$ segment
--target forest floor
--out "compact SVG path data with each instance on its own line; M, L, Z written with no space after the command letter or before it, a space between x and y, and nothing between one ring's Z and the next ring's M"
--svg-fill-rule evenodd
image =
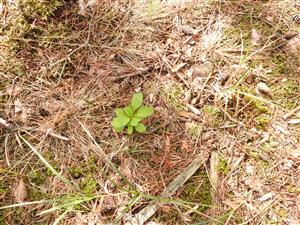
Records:
M145 224L296 224L300 224L300 26L300 3L292 0L274 1L159 1L59 1L17 0L0 3L1 24L0 37L0 225L33 224L143 224L130 222L134 216L151 203L155 203L158 210ZM143 92L144 103L154 108L154 115L146 119L147 131L143 134L135 133L128 135L126 131L118 133L111 127L115 108L127 106L135 92ZM203 163L198 165L199 169L171 194L163 195L168 185L190 165L200 155Z

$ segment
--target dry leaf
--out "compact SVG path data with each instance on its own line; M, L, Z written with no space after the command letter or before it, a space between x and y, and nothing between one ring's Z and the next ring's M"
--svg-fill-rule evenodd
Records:
M177 65L172 68L171 69L172 72L177 72L187 64L188 63L181 63Z
M9 85L6 89L7 94L11 96L16 96L20 94L22 89L21 88L21 87L15 84L13 85Z
M192 67L193 71L193 73L197 76L201 76L206 77L211 74L211 73L213 70L213 64L211 62L207 61L206 62L200 65L197 65L197 64Z
M28 191L26 186L23 180L21 179L16 187L14 191L14 195L17 202L23 202L28 196Z
M232 208L233 209L237 209L238 208L240 203L236 202L238 201L229 200L231 199L226 199L222 201L223 203L224 204L225 204Z
M270 89L265 83L261 82L257 84L257 91L261 94L266 96L270 98L272 98L271 92Z
M27 119L27 114L26 110L27 111L24 106L20 99L17 99L14 103L14 108L15 118L24 121Z
M261 38L261 36L256 29L252 29L251 34L251 41L253 45L258 45L258 43Z

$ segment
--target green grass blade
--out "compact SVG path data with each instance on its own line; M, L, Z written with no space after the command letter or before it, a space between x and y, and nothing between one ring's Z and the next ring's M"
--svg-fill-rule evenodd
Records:
M64 177L50 165L47 161L29 142L24 138L20 135L19 135L20 137L29 147L39 158L46 167L56 176L63 182L70 187L75 190L80 191L80 189L70 181Z

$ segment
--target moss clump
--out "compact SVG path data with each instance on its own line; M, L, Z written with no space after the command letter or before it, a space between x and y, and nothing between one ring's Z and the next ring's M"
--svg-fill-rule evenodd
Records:
M29 195L28 195L30 200L33 201L41 200L42 199L46 196L45 193L43 193L35 189L30 189L29 191Z
M222 173L222 174L226 175L230 172L230 168L227 162L224 158L221 158L219 163L217 167L218 172Z
M179 197L181 200L189 202L200 203L204 205L198 208L197 211L203 212L209 208L208 206L212 204L212 196L210 191L211 187L209 179L205 171L199 171L185 185ZM168 222L168 224L183 224L182 218L177 210L172 208L167 212L160 213L158 218L159 222ZM190 215L191 223L199 224L196 222L202 221L207 218L202 218L199 214L195 213ZM181 208L181 206L178 207Z
M191 138L195 140L199 139L202 133L203 128L202 125L199 124L194 122L192 122L187 125L187 133Z
M80 183L80 187L83 192L88 195L90 195L94 194L97 190L98 183L95 178L90 175L88 175L88 176L84 178L82 182Z
M287 58L283 55L274 55L271 60L271 68L269 68L273 71L271 73L272 77L275 76L279 76L291 73L287 63ZM270 65L270 62L267 63Z
M296 187L292 185L288 185L287 188L288 192L291 193L300 193L300 188Z
M203 107L202 112L204 113L203 116L203 122L207 125L211 127L217 127L221 125L223 120L223 116L221 111L216 107L212 105L207 105Z
M243 7L240 14L235 17L233 23L232 21L232 26L225 31L226 38L229 40L235 40L239 45L243 44L243 49L246 56L250 54L252 49L256 48L251 41L251 33L252 29L256 29L260 33L262 37L269 37L274 34L276 28L268 23L260 16L264 10L265 6L263 4L243 3ZM284 27L278 28L284 30ZM235 4L233 0L231 4ZM241 7L238 4L237 7Z
M46 174L38 171L33 171L29 173L28 177L32 183L33 183L38 186L42 185L44 182L46 178Z
M78 179L84 176L85 174L85 169L77 166L73 166L69 168L68 171L71 176L75 179Z
M254 96L258 96L257 95L254 89L249 88L244 86L240 86L242 87L239 87L239 91L244 92L242 93L247 93L247 96L246 94L242 95L244 100L246 103L250 103L251 108L252 106L253 113L262 114L271 114L271 112L268 107L266 103L261 100L258 99Z
M22 48L27 42L22 41L23 38L35 38L39 34L41 34L43 29L41 25L40 27L34 24L39 24L39 21L46 20L49 16L53 15L54 11L59 8L62 4L62 2L58 0L52 0L47 2L36 0L18 0L10 4L6 4L5 8L8 13L6 24L0 28L0 35L6 38L0 41L9 47L12 52L15 52Z
M85 161L81 163L77 166L73 166L69 167L68 171L71 176L75 179L78 179L83 177L89 174L93 174L93 173L98 171L98 168L97 161L96 157L90 157Z
M261 130L267 130L268 125L269 125L271 120L270 117L269 117L265 115L261 115L255 118L256 125L256 129Z
M200 171L190 180L192 181L187 182L180 196L181 199L186 201L193 202L198 202L205 205L211 205L212 203L211 187L209 179L207 175L204 171ZM206 206L201 206L197 209L202 212L208 209L208 207ZM197 220L199 216L200 215L196 214L192 217L194 221L198 221Z
M297 82L292 80L289 80L289 81L282 83L279 84L275 87L273 92L278 104L287 109L292 109L296 107L300 102L299 94L300 92L300 88Z
M177 111L181 111L185 110L185 107L183 103L182 104L182 100L184 97L184 91L181 85L176 83L175 83L171 82L173 83L168 83L163 86L162 90L162 94L166 101L166 102L169 106Z

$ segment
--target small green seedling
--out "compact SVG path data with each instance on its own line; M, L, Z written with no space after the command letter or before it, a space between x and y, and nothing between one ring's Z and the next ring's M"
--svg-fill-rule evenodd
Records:
M146 129L145 125L141 122L144 118L151 116L154 112L154 111L153 107L149 106L144 106L142 105L143 101L143 95L142 93L138 93L133 95L131 102L127 107L123 108L116 108L115 111L116 117L112 120L112 125L116 132L120 132L121 131L126 127L127 127L128 134L132 134L134 130L135 130L140 133L145 133Z

